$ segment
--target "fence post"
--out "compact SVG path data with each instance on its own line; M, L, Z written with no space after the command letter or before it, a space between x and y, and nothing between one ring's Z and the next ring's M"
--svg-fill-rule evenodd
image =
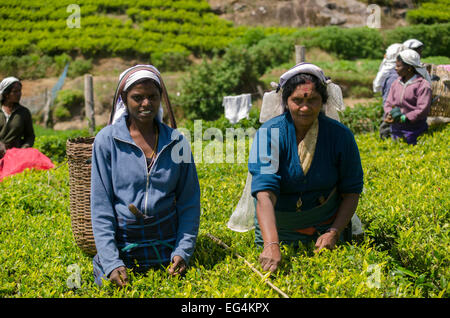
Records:
M53 128L53 122L51 106L52 97L52 93L48 94L48 90L46 87L45 92L45 97L44 116L43 120L46 128Z
M86 73L85 78L84 94L85 98L85 111L86 117L88 121L88 126L90 135L94 135L95 127L94 106L93 85L93 79L92 75Z
M295 45L295 54L296 64L298 64L302 62L305 62L305 46L299 45Z

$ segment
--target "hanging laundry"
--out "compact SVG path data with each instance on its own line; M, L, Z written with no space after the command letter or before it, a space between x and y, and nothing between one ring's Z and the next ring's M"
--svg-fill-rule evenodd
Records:
M243 95L231 96L225 96L223 99L223 106L225 109L225 117L233 124L238 122L244 118L249 118L249 112L252 106L251 99L251 94L241 94Z

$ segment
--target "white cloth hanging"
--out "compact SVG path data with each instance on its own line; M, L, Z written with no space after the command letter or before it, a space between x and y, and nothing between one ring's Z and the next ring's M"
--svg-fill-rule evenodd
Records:
M225 116L230 122L230 123L234 124L245 118L249 119L249 113L252 106L251 98L251 94L241 94L243 95L231 96L225 96L223 99L223 106L225 110Z

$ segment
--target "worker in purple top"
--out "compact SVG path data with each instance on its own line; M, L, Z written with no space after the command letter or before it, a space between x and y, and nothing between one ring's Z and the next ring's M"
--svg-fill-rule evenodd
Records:
M426 120L430 109L432 94L431 89L431 85L428 74L424 66L420 61L420 56L416 51L408 49L399 53L396 63L396 68L399 78L393 82L384 105L385 114L384 119L385 122L391 124L391 135L393 139L403 138L407 143L415 145L418 137L425 132L428 128Z

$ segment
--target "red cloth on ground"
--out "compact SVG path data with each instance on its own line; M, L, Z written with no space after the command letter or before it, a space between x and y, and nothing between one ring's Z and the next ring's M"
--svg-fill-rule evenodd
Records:
M21 172L27 168L41 170L46 170L54 168L54 165L48 157L41 153L38 149L32 148L12 148L7 150L5 155L0 161L0 182L4 178L8 176L16 174Z

